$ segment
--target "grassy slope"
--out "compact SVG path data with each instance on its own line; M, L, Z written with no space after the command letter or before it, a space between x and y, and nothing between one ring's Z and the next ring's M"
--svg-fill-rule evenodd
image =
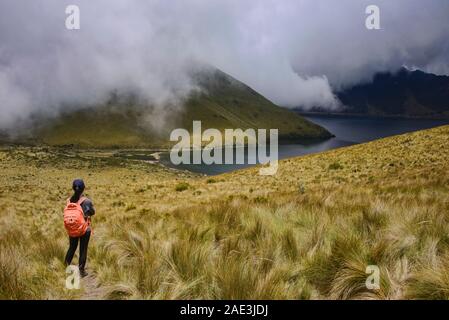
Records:
M449 281L447 275L449 264L449 150L447 146L449 126L445 126L318 154L281 161L278 175L271 177L258 176L256 168L209 178L170 170L163 167L109 157L107 153L73 153L59 149L25 148L6 149L0 153L3 187L0 192L0 273L0 298L79 297L83 293L64 290L64 268L62 263L67 241L61 222L62 207L72 179L81 176L86 180L89 195L94 199L98 213L94 221L95 232L90 247L89 267L96 275L101 285L103 297L114 298L341 298L449 298ZM365 289L366 265L378 265L381 270L381 289L376 291Z
M249 87L227 75L219 71L213 71L207 75L202 74L199 83L201 87L205 89L204 94L194 96L187 104L186 112L183 116L183 124L185 127L190 126L193 120L202 120L209 127L222 129L229 128L239 128L243 129L254 128L263 128L267 129L278 128L279 132L281 138L301 139L302 138L325 138L329 137L329 133L322 128L306 120L294 112L278 107Z
M238 128L245 129L250 128L279 129L280 138L287 139L327 138L331 135L324 129L306 120L292 111L278 107L256 92L242 83L217 70L209 70L197 75L199 86L204 89L201 94L197 93L192 95L185 103L185 107L179 112L173 110L168 112L168 122L164 127L164 131L157 131L143 124L142 118L146 117L151 124L151 110L127 104L116 105L112 104L98 108L93 113L89 110L75 112L66 115L41 129L36 136L51 145L59 145L74 144L86 147L152 147L166 146L171 130L179 127L191 129L193 120L201 120L204 128L217 128L222 130L226 128Z

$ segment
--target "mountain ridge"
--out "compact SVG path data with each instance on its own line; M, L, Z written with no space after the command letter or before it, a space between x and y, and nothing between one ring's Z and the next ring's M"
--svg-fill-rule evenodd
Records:
M192 74L192 78L202 90L192 92L181 108L169 105L164 110L166 123L162 121L164 117L156 114L156 110L150 106L139 103L137 98L132 95L128 97L118 97L113 94L110 100L103 105L79 110L65 112L57 118L43 120L34 127L27 138L20 138L15 140L32 144L45 144L57 146L69 145L83 147L98 147L102 148L115 147L121 148L148 147L166 147L172 144L169 140L171 130L178 128L185 128L191 132L193 120L201 120L204 128L216 128L222 131L227 128L232 129L279 129L279 140L325 139L333 136L327 130L305 119L293 111L277 106L248 86L220 70L212 68L206 68L196 73Z
M381 73L377 73L369 83L359 84L352 87L336 92L336 96L344 106L340 110L334 111L329 111L322 108L312 108L309 112L316 113L321 113L341 115L362 115L378 117L432 118L433 119L449 119L449 77L447 76L428 73L418 70L409 70L405 68L401 68L398 72L392 73L387 72Z

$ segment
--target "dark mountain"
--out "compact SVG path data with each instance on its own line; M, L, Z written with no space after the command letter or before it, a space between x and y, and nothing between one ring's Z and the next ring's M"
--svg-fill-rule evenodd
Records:
M402 68L398 73L380 73L375 75L371 83L361 84L337 93L338 97L344 106L342 113L359 114L363 115L380 116L418 117L427 118L449 118L449 76L439 76L419 71L412 71Z

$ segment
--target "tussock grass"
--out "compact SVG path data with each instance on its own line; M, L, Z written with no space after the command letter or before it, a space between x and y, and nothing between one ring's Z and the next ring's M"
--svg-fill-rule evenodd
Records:
M185 182L182 182L180 183L175 186L175 190L178 192L181 192L186 190L190 188L190 185L189 184Z
M65 276L65 269L63 262L65 252L60 242L51 240L47 238L35 238L36 235L26 234L20 229L17 228L14 219L10 219L7 223L2 223L2 230L6 231L0 234L0 299L33 299L72 298L77 296L76 293L66 291L64 286Z
M405 297L411 299L428 299L449 300L449 276L447 272L449 265L449 260L447 253L442 257L438 257L436 262L432 263L429 265L423 265L416 270L410 277L409 284L406 288Z
M271 177L258 176L255 168L223 175L212 183L208 178L133 161L118 163L94 159L92 155L65 158L64 163L60 163L61 152L50 148L45 151L18 147L0 151L1 168L5 183L0 194L0 299L79 298L83 291L66 291L63 260L68 241L62 226L62 210L72 178L84 176L97 210L89 253L88 268L94 272L103 290L103 298L115 299L449 299L449 278L446 273L449 267L449 151L446 145L449 137L449 127L443 127L281 162L278 175ZM371 290L366 287L366 267L374 264L380 268L380 290ZM174 191L184 182L190 191ZM41 184L39 189L32 187L37 183Z
M30 277L26 270L24 270L24 265L26 265L26 260L21 256L16 254L19 248L12 246L2 246L0 248L0 298L5 299L26 299L33 296L33 292L27 286Z

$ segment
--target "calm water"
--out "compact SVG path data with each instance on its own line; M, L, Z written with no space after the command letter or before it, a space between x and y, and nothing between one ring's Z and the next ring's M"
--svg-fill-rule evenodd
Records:
M326 128L335 135L337 139L349 142L352 144L366 142L386 137L435 127L447 124L449 124L449 120L406 119L380 118L349 117L323 116L306 116L307 119Z
M306 118L318 124L332 132L336 137L325 141L308 144L295 144L279 145L279 159L282 159L314 153L374 140L390 136L434 127L446 124L449 124L449 120L430 120L408 119L376 118L350 117L318 116L306 116ZM215 164L209 165L204 164L194 165L186 165L182 164L177 166L173 165L170 160L169 154L161 154L161 161L164 165L175 168L211 175L215 175L251 166L249 159L255 161L255 159L250 159L246 156L245 161L246 164L224 165Z

